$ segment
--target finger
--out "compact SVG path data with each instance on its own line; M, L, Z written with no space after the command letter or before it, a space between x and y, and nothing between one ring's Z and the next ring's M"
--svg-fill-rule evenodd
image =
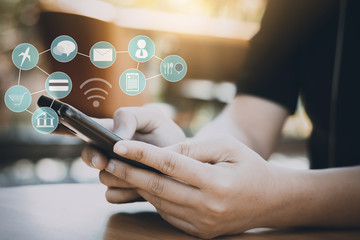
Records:
M217 141L210 139L193 139L186 141L167 147L166 149L173 151L182 155L184 155L202 162L205 163L215 163L219 162L228 161L230 156L232 155L233 151L235 147L241 148L240 142L230 137L225 137L223 138L217 139Z
M162 211L158 211L159 215L166 221L177 228L185 232L195 236L198 235L198 231L196 227L192 224L188 222L170 215Z
M111 159L106 167L106 170L122 180L131 184L138 188L144 189L152 194L162 198L179 204L188 206L189 205L193 206L199 203L198 202L200 191L199 189L194 187L170 178L164 175L131 166L127 164L120 161Z
M108 189L105 194L105 196L108 202L113 203L123 203L139 201L144 201L136 191L135 189L130 189L112 188L108 188Z
M128 109L130 108L120 108L115 112L113 117L114 121L114 133L121 137L123 139L131 139L135 133L136 132L137 124L137 120L134 114Z
M141 133L136 132L133 137L132 139L135 140L152 144L153 145L160 147L166 147L172 145L181 141L185 140L185 135L179 126L178 126L173 122L168 122L169 125L160 127L152 132L147 134Z
M158 117L160 113L154 114L154 109L147 107L124 107L126 108L121 108L116 111L114 115L114 127L115 133L124 139L131 139L134 135L137 130L143 133L147 133L152 131L160 126L160 120L163 119Z
M92 118L92 120L93 120L102 126L108 129L108 130L113 131L114 129L114 120L109 118Z
M101 183L109 187L126 188L134 188L134 186L120 179L108 172L104 170L101 170L99 173L99 179Z
M154 168L165 174L190 184L197 187L200 187L207 184L209 175L212 171L212 166L208 164L205 164L188 157L164 148L160 148L146 143L135 141L125 140L117 142L114 146L114 152L129 159L131 159Z
M86 145L82 151L81 156L82 159L88 166L99 169L99 170L103 170L107 164L108 163L108 159L101 153L89 145Z
M190 208L189 207L180 205L161 198L146 191L141 189L137 189L138 194L153 205L158 211L166 212L166 213L176 217L185 221L189 221L190 219L194 219L194 217Z

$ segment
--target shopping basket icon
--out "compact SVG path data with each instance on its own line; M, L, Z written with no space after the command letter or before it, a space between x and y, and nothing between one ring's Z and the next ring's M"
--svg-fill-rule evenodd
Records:
M23 100L26 93L25 91L22 95L20 94L10 94L9 97L12 102L16 107L20 106Z

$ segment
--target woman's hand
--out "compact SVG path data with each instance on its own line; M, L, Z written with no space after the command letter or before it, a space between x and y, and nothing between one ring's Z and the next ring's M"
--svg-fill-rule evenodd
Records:
M153 204L163 218L171 224L191 234L205 238L209 238L225 234L238 233L251 228L268 225L264 218L274 209L279 208L277 197L279 193L277 189L281 183L277 178L280 170L265 161L256 153L232 137L225 137L221 139L189 141L166 148L159 148L142 142L132 141L120 141L114 147L114 152L125 157L145 164L161 171L164 175L137 168L116 160L110 160L104 171L99 178L107 184L118 181L127 183L132 187L136 187L138 193L145 199ZM117 196L113 193L110 202L118 197L122 199L123 195Z
M161 110L154 106L148 106L144 107L127 107L118 109L114 115L114 119L93 119L103 126L114 132L123 139L132 139L145 142L162 147L171 145L183 141L185 138L183 131L165 114ZM106 194L108 201L115 203L120 203L138 200L141 199L137 192L135 191L133 186L119 179L104 171L100 171L100 181L108 187ZM90 146L86 146L82 152L82 158L85 163L90 166L98 169L103 170L108 163L108 159L102 154Z

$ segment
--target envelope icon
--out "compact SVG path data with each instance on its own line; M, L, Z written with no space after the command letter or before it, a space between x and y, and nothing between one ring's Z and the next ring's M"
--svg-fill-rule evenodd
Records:
M93 61L101 62L106 61L113 61L113 52L111 48L94 48L93 51Z

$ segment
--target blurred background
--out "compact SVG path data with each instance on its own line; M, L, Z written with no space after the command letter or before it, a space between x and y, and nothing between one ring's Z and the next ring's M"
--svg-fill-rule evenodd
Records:
M118 54L115 64L106 69L99 69L92 65L89 58L78 55L70 63L61 63L56 61L49 52L41 53L38 65L47 72L62 71L68 74L73 82L73 89L70 95L63 100L94 117L110 117L117 108L124 106L139 106L150 103L156 103L173 117L189 137L196 133L200 127L212 120L234 97L236 92L235 82L248 46L248 42L257 31L266 5L266 0L102 0L0 0L0 93L3 100L6 90L18 82L19 71L13 64L11 58L12 50L19 44L25 42L32 44L41 52L48 50L52 42L58 35L69 35L75 39L80 53L88 55L92 45L99 41L107 41L114 45L117 51L127 51L129 41L138 34L150 36L156 45L155 55L162 59L168 55L175 54L184 58L188 66L188 72L184 79L176 83L170 83L161 77L157 77L148 81L145 91L137 96L127 96L119 89L118 80L122 72L128 68L137 68L137 63L126 53ZM97 182L98 171L87 167L81 162L80 153L84 143L76 138L53 135L43 135L36 132L31 125L31 114L27 112L15 113L10 111L1 99L0 104L0 187L33 184L89 182ZM294 168L308 168L308 161L306 153L306 140L312 129L311 124L299 101L297 112L287 120L281 141L275 153L269 159L275 163ZM112 87L105 101L97 108L84 96L84 92L79 86L86 80L91 78L101 78L111 83ZM35 68L28 71L22 71L20 79L22 85L28 88L32 93L45 89L46 74ZM139 64L139 69L148 77L159 75L160 59L152 58L149 62ZM32 95L32 103L29 110L34 113L39 94Z

